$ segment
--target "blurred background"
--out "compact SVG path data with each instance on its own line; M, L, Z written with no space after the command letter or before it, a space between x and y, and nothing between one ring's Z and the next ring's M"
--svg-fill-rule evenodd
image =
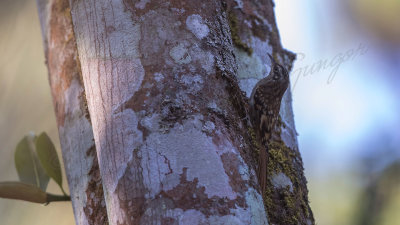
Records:
M300 150L302 154L309 186L311 205L318 225L366 225L371 224L400 225L400 217L400 67L400 0L301 0L297 1L275 0L277 21L283 46L299 55L291 75L294 112Z
M46 68L40 28L35 1L29 0L0 0L0 120L0 181L17 181L18 177L14 165L14 149L23 136L33 131L38 135L45 130L60 151L57 127L53 108ZM52 203L47 206L19 201L0 199L0 225L70 225L74 224L73 212L71 203ZM50 181L48 191L52 193L61 194L60 190L54 182ZM67 189L67 183L64 175L63 185Z
M400 109L400 0L394 0L301 0L297 1L275 0L277 21L284 47L299 55L291 75L294 111L300 149L302 154L309 186L311 205L318 225L373 225L377 224L394 225L400 224ZM14 166L14 148L18 141L30 131L48 133L59 149L59 142L44 60L42 41L35 2L26 0L0 0L0 11L0 181L18 179ZM6 225L21 225L74 224L71 203L55 203L46 207L19 201L0 199L0 223ZM61 194L57 186L50 181L49 192Z

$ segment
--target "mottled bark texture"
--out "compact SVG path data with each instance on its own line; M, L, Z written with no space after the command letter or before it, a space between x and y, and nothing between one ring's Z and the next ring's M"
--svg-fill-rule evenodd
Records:
M297 134L295 129L290 87L286 92L283 98L280 111L280 120L272 134L272 141L268 148L267 185L267 189L263 196L264 202L268 216L268 220L270 224L315 224L314 219L309 205L307 183L303 171L303 164L298 147L297 138ZM261 0L257 1L253 0L227 0L227 11L238 69L237 76L241 90L245 92L247 97L250 97L252 91L257 82L269 73L271 63L266 53L273 55L275 61L286 67L290 72L295 55L287 50L283 49L281 43L273 9L273 2L269 0Z
M107 216L101 179L91 125L87 107L85 94L82 81L81 71L73 28L68 0L39 0L37 1L44 42L45 55L49 73L49 79L55 110L66 174L67 176L76 223L80 225L99 224L106 224L108 219Z
M97 151L101 175L104 192L109 224L313 224L314 220L308 204L306 183L298 149L289 90L285 95L281 109L281 121L275 131L268 172L269 178L267 192L261 194L255 173L257 147L248 116L248 98L257 81L266 76L270 69L269 53L280 63L289 68L294 58L293 54L283 50L280 44L271 1L212 0L208 1L116 0L70 0L73 29L66 28L51 39L51 19L41 19L44 26L50 74L57 70L61 78L50 78L59 122L61 139L66 149L78 146ZM78 166L80 174L98 174L94 158L83 155L84 151L73 154L63 148L65 164ZM100 189L101 185L88 185L92 175L82 184L75 180L78 170L69 175L70 184L82 185L82 189L72 185L84 197L93 196L85 190L96 187ZM90 133L86 128L92 128L96 148L93 147L92 138L79 136L66 132L66 127ZM88 217L74 206L77 220ZM85 92L92 123L86 116ZM50 55L55 42L64 43ZM70 65L76 69L66 73L64 64ZM67 47L76 43L77 50L67 51ZM79 205L85 209L88 201L80 200ZM50 6L39 11L52 11ZM80 72L82 75L85 93L82 88ZM76 73L76 79L66 78L72 75ZM74 60L65 60L69 54ZM69 14L61 9L60 14ZM54 56L54 65L49 61Z

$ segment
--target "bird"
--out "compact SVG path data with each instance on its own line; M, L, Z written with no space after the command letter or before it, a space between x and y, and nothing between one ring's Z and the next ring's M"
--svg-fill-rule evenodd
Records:
M258 163L258 178L261 189L261 193L264 194L266 189L267 181L268 146L268 145L271 140L273 130L279 118L280 107L283 96L289 85L289 77L287 69L275 61L269 53L268 55L271 61L271 69L269 75L257 82L251 93L249 104L250 106L250 118L257 138L260 144Z

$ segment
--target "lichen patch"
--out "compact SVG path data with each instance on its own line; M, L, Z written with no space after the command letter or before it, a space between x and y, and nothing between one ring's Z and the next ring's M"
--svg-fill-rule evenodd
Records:
M155 74L154 72L154 79L158 82L162 82L160 81L164 80L165 76L161 73L160 72L156 72Z
M113 115L114 119L114 125L112 133L117 134L113 138L114 140L110 142L118 143L122 145L121 151L117 152L114 152L112 156L110 155L108 161L102 161L103 164L106 164L107 168L115 168L117 175L115 178L111 173L112 180L104 183L112 193L114 192L119 181L124 174L127 167L128 162L132 159L133 150L141 145L142 141L142 132L137 129L138 119L134 111L130 109L125 109L123 112L117 113Z
M268 225L268 222L265 209L263 204L262 203L262 197L255 189L251 188L247 191L245 196L246 202L249 207L251 212L250 215L252 215L250 218L250 223L248 224L255 225Z
M179 44L175 46L171 49L169 53L173 60L178 64L187 64L191 62L192 61L191 56L188 52L188 48L183 43L179 43Z
M208 35L209 33L209 29L207 25L203 20L201 16L196 14L194 14L189 16L188 16L186 20L186 25L187 29L191 31L198 39L202 39Z
M198 46L196 45L194 45L189 49L192 60L201 65L201 68L205 70L207 74L213 74L215 71L214 67L215 65L215 61L214 56L210 51L206 51L202 49Z
M172 128L168 133L153 133L148 136L142 151L142 165L149 169L144 171L144 182L150 191L150 196L154 196L162 190L169 191L179 184L180 175L185 167L187 170L187 180L192 181L198 178L198 185L205 188L205 193L210 197L216 196L231 199L236 198L236 193L233 192L229 184L229 179L225 172L221 161L217 153L217 148L214 144L211 137L209 137L201 131L203 124L199 119L187 119L182 125L178 124Z
M59 126L60 138L61 145L63 148L63 156L64 162L68 176L71 193L71 198L80 199L79 202L83 205L73 205L76 210L76 220L84 222L90 220L82 209L86 207L87 201L86 190L88 189L89 179L89 172L93 164L94 158L92 155L87 157L86 153L94 144L90 121L87 119L82 111L79 99L83 89L80 85L78 80L72 80L71 85L66 90L64 94L64 98L66 102L65 113L66 117L65 118L64 126ZM82 174L86 174L88 176L82 176Z
M146 4L150 2L150 0L141 0L135 4L135 7L140 9L144 9L146 6Z
M289 177L287 177L284 173L280 172L272 176L271 181L275 188L284 188L289 187L289 189L292 193L293 189L293 185Z
M196 94L197 92L202 90L204 83L203 77L197 74L193 75L188 74L190 75L182 75L179 81L182 84L187 87L188 92L192 94Z

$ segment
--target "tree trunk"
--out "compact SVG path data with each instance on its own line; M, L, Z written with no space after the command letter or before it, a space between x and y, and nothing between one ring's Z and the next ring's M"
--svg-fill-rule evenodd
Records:
M313 224L314 220L307 199L307 190L294 126L290 90L285 94L281 109L281 124L276 130L276 139L269 148L268 185L266 193L261 194L255 173L257 152L253 132L248 116L248 98L256 82L268 74L270 62L266 53L272 54L280 64L290 67L294 58L292 54L282 49L274 17L272 1L258 1L169 1L88 0L84 1L38 0L39 9L52 90L65 165L77 224L104 224L107 216L110 224ZM86 111L86 100L91 119ZM98 164L93 152L97 152ZM104 213L104 201L108 212Z
M107 216L102 185L90 119L87 109L85 92L83 86L81 70L72 23L68 1L62 0L55 0L51 1L43 0L38 0L37 2L42 30L46 61L49 72L49 79L57 121L63 157L76 223L80 225L97 224L106 224L107 220Z

